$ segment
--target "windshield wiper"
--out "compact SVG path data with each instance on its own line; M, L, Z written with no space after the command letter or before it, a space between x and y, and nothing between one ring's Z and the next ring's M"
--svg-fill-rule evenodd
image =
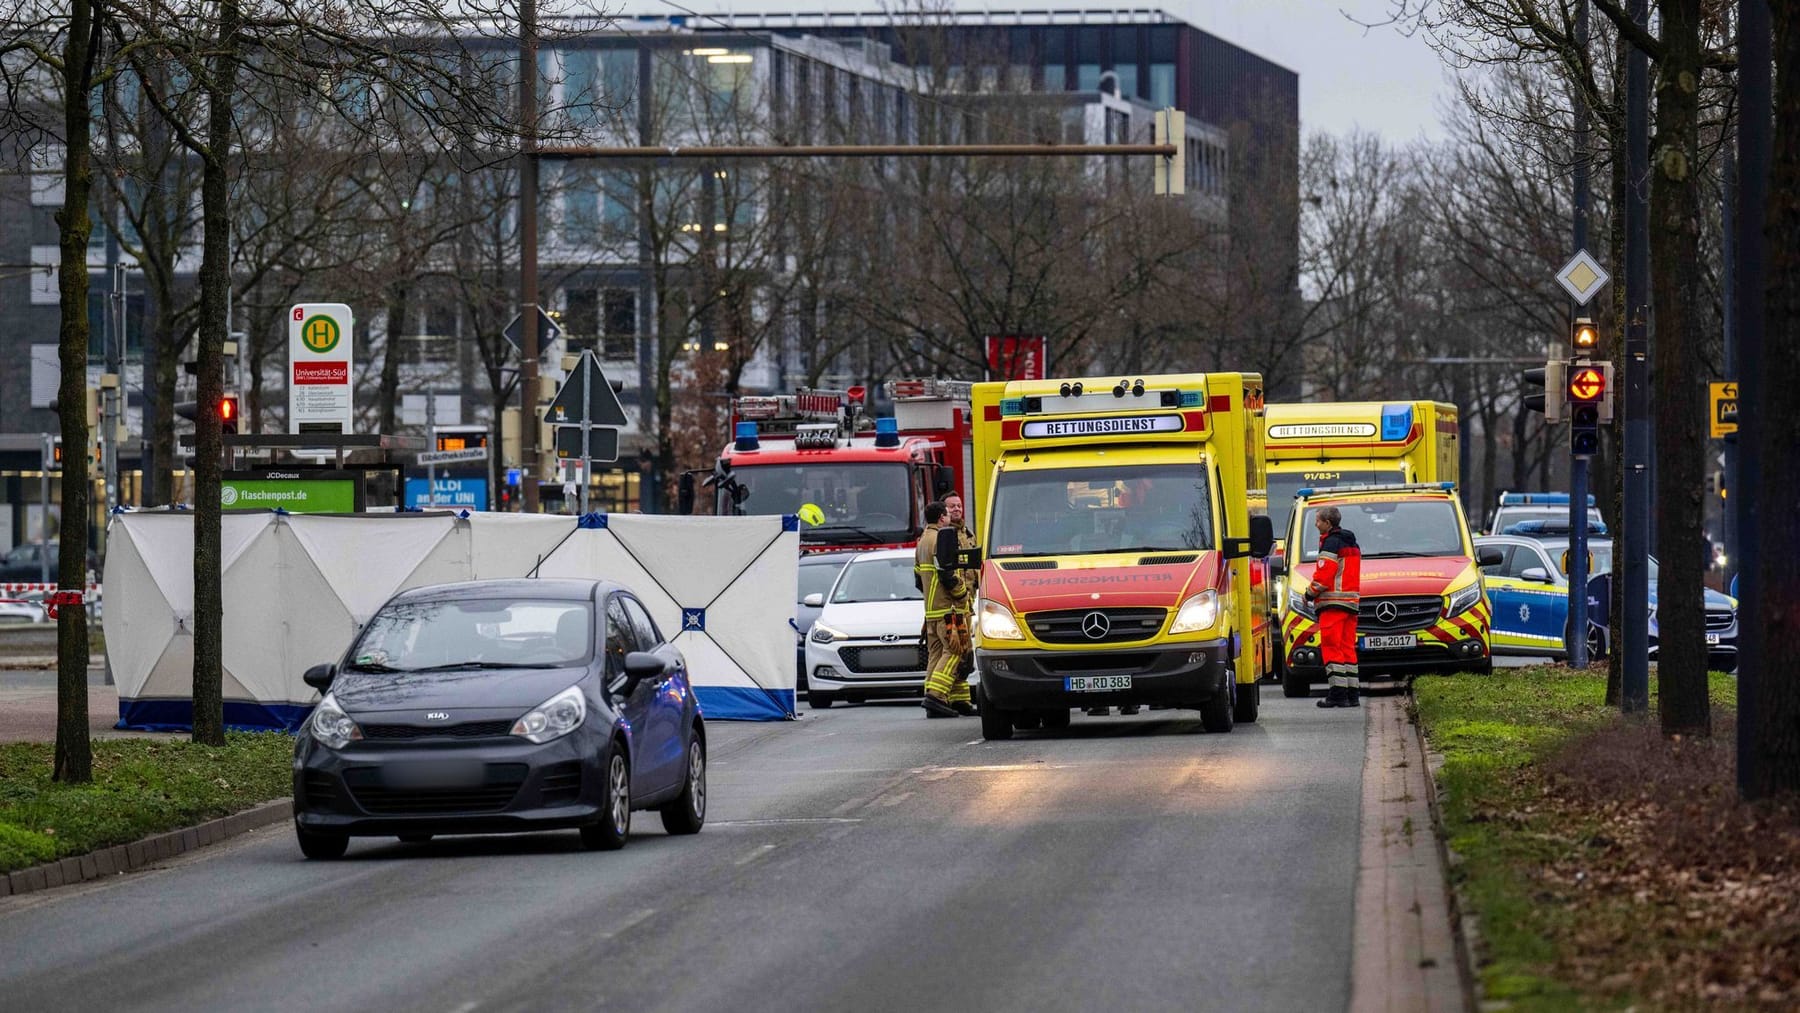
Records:
M401 673L413 671L413 669L395 667L384 663L376 662L356 663L346 666L346 670L371 672L376 673Z
M1452 555L1454 552L1446 552L1442 553L1395 550L1372 553L1363 553L1361 557L1365 559L1374 558L1429 558L1444 555Z
M432 672L466 670L519 669L543 669L569 667L562 664L534 663L487 662L471 661L428 666L404 670L418 672Z

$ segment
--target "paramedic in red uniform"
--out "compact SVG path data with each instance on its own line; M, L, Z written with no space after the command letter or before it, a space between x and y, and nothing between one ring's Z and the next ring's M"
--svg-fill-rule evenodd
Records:
M1341 527L1341 514L1338 508L1327 506L1320 508L1314 521L1321 538L1318 560L1310 586L1303 597L1317 609L1321 634L1321 651L1328 680L1328 694L1318 707L1359 707L1360 682L1356 648L1356 630L1360 596L1360 551L1353 533Z

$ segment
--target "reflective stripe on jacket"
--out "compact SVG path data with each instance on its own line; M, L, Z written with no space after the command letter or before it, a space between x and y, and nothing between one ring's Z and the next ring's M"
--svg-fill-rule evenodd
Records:
M1352 532L1341 528L1334 528L1321 538L1318 567L1314 571L1311 587L1320 608L1333 607L1356 611L1360 600L1360 549Z

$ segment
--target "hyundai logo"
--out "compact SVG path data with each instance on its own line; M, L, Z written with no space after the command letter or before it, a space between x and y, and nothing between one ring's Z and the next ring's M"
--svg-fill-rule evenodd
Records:
M1391 602L1382 601L1375 607L1375 617L1380 623L1391 624L1398 618L1398 607Z
M1103 639L1110 631L1110 621L1104 613L1097 611L1086 614L1083 618L1081 624L1081 629L1085 636L1093 640Z
M449 712L436 711L425 713L425 719L429 721L441 721L448 720L450 716Z
M887 643L897 642L900 638L898 634L886 633L887 634L882 634L880 638L882 642Z

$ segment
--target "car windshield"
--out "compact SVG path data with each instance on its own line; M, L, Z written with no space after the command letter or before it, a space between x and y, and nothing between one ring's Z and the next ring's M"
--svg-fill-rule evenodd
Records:
M1130 465L1001 472L996 481L990 535L991 557L1126 551L1181 551L1213 548L1214 538L1210 490L1206 472L1199 465Z
M1303 471L1281 473L1271 472L1266 477L1269 515L1277 532L1286 530L1291 518L1295 493L1304 488L1320 489L1358 485L1397 484L1405 482L1404 474L1397 470L1383 470L1329 467L1322 464Z
M569 667L587 664L593 653L592 605L584 601L481 598L388 604L370 621L353 651L349 668L407 671L464 667Z
M1454 507L1448 499L1390 501L1386 500L1351 501L1337 504L1342 516L1341 526L1356 537L1362 558L1395 558L1421 556L1460 556L1464 554L1463 535ZM1304 545L1302 562L1318 559L1318 540L1314 524L1320 507L1308 507L1299 535Z
M805 504L816 504L824 514L824 523L802 529L802 538L809 543L839 542L850 544L903 539L910 528L909 472L905 463L833 463L823 460L801 464L736 464L732 473L746 493L739 510L750 515L794 514Z
M915 584L913 568L914 560L910 557L890 557L855 561L845 567L830 598L831 603L881 602L886 601L922 600L923 596Z
M808 595L828 593L834 581L843 568L843 562L840 558L826 562L810 562L803 560L799 566L798 591L797 602L803 602Z

